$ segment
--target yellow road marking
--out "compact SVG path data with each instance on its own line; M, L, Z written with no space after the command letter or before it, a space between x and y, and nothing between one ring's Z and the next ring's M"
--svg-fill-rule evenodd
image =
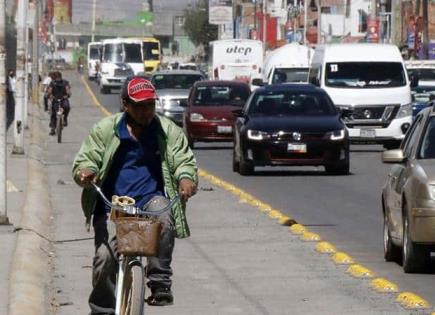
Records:
M332 254L336 252L337 251L335 247L336 246L334 246L328 242L322 241L324 242L319 242L316 246L316 251L320 253Z
M346 272L356 278L372 278L374 277L374 273L370 270L360 265L356 264L350 266L349 267Z
M278 210L272 209L274 210L272 210L268 212L268 216L273 219L279 219L284 215Z
M393 293L398 292L398 286L394 283L382 278L376 278L371 281L370 286L376 291L382 293Z
M89 94L90 94L91 98L96 106L101 110L104 115L109 116L113 114L110 112L100 103L90 87L86 81L83 76L81 76L81 80Z
M341 252L336 252L332 257L333 262L337 264L344 265L349 264L353 264L354 262L354 260L350 256L345 253Z
M406 309L426 309L430 307L429 303L427 301L415 294L410 292L402 292L397 296L396 301L400 304Z
M289 228L289 230L290 232L297 235L302 234L307 231L306 227L300 224L295 224L293 225Z
M306 241L312 241L310 242L320 241L321 239L321 238L318 234L306 231L300 236L301 240Z

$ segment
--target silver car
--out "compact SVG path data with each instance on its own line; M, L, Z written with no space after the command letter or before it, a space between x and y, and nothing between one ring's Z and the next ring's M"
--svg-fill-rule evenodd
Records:
M205 79L204 75L199 71L185 70L166 70L156 72L152 75L151 80L152 83L156 89L159 100L156 109L158 113L171 119L178 124L182 126L184 108L186 107L188 96L191 88L196 81L203 80Z
M430 252L435 244L435 121L434 100L429 108L425 109L418 114L402 142L400 149L383 152L382 162L393 164L390 171L382 192L382 202L384 221L384 256L387 261L392 261L402 259L402 265L405 273L417 272L423 269L430 260Z

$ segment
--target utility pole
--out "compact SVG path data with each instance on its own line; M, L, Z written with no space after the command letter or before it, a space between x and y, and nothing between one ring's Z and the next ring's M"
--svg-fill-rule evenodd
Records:
M96 12L96 0L93 0L92 15L92 31L91 42L94 42L95 40L95 34Z
M321 0L317 0L316 4L317 8L317 17L318 15L317 24L317 42L318 44L322 44L323 43L322 38L321 20Z
M27 8L28 0L18 0L18 10L17 14L18 18L17 25L17 40L16 73L16 102L15 109L14 132L14 145L12 151L13 154L24 154L24 107L25 83L25 64L26 60L25 51L25 37L26 33L25 28L27 27L26 23L27 17Z
M5 18L5 4L6 0L0 0L0 104L3 104L0 107L0 225L9 225L9 220L7 214L7 202L6 179L7 181L6 172L6 106L5 90L6 92L5 79L6 75L5 66L6 55L5 42L6 31Z
M28 61L29 51L29 34L28 15L27 16L28 8L28 4L29 6L28 0L27 1L26 10L25 31L24 52L25 56L24 71L24 103L23 120L24 128L28 129L28 111L29 91L29 65Z
M263 44L264 56L267 49L267 4L268 0L263 0L263 8L262 6L263 14L263 28L262 32L263 36Z
M39 105L39 66L39 46L38 39L40 8L40 1L37 0L34 2L35 6L35 15L32 35L33 33L32 44L32 98L33 104Z
M304 18L303 37L303 41L304 45L307 45L307 38L306 36L307 32L307 28L308 8L308 0L304 0Z

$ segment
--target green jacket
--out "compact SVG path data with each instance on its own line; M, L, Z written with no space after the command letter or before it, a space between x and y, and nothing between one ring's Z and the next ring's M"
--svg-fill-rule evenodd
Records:
M197 183L198 181L196 162L192 152L189 147L187 140L181 128L180 128L167 118L155 115L159 122L158 141L160 153L162 158L161 164L164 183L167 194L172 200L178 191L178 183L183 178L188 178ZM117 127L123 113L117 113L102 120L94 125L88 137L82 144L80 149L75 158L73 165L72 172L74 180L79 184L78 171L85 168L93 170L97 175L99 186L106 179L111 166L113 157L120 143ZM172 213L175 222L176 236L179 238L189 237L190 233L185 213L186 207L185 203L178 201L173 208ZM87 224L89 224L96 205L97 195L94 189L84 188L82 194L81 202Z

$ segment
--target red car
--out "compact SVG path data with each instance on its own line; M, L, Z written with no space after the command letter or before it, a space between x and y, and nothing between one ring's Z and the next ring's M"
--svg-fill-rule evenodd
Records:
M211 81L200 81L196 82L190 92L186 107L184 113L184 129L190 145L193 148L195 142L200 141L232 141L235 118L232 111L243 107L251 92L249 85L243 82L237 81L209 80Z

